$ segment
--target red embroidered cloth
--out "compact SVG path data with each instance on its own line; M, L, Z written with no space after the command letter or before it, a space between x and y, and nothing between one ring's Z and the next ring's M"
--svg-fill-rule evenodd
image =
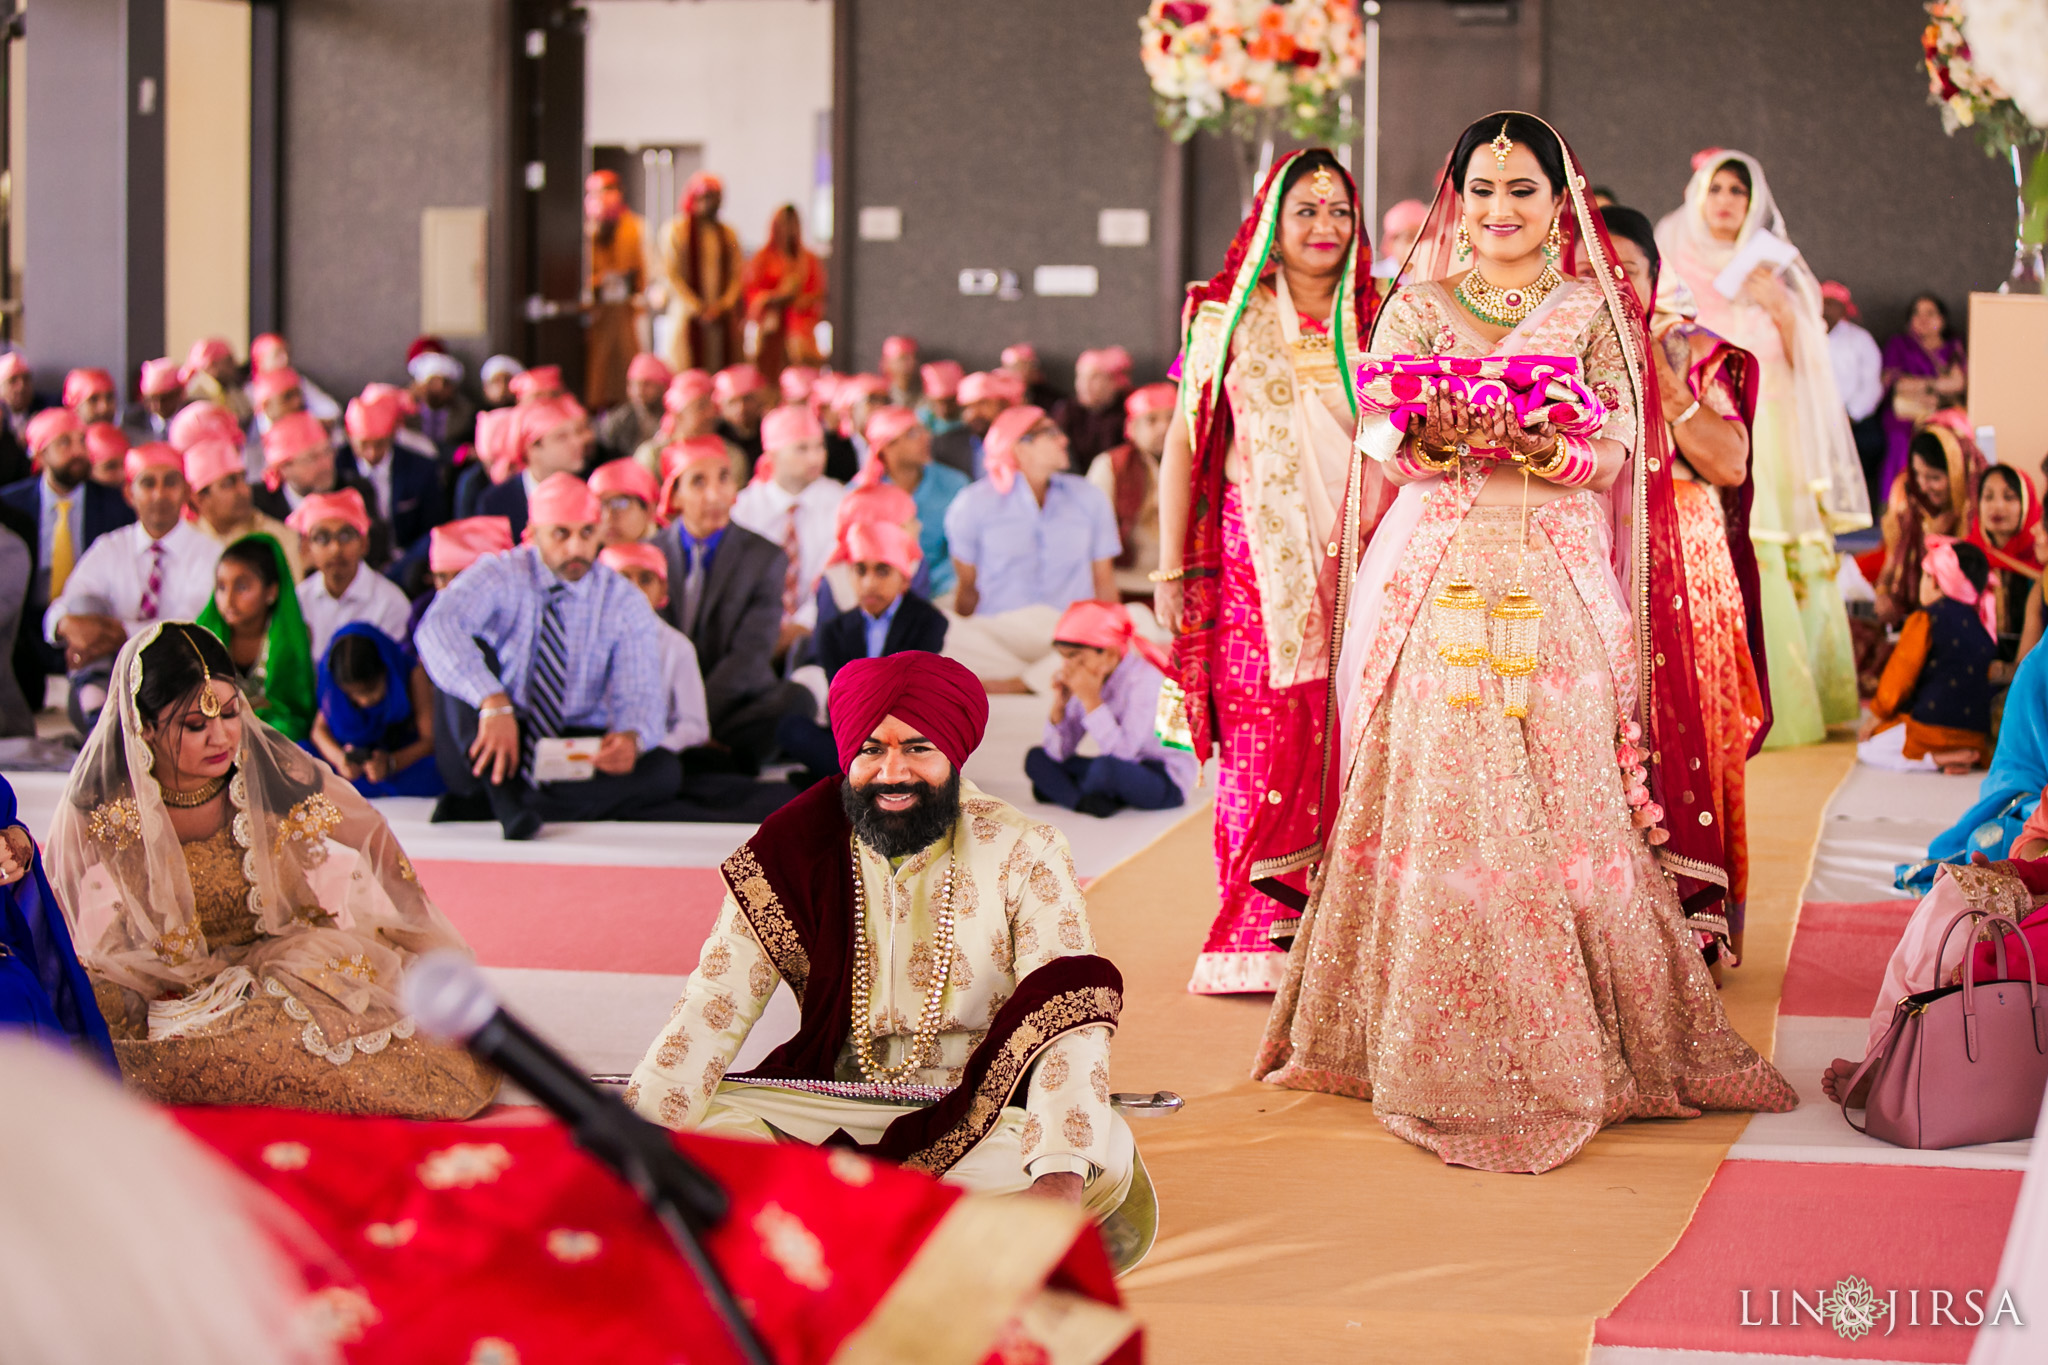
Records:
M346 1274L315 1272L320 1312L353 1361L392 1365L510 1365L602 1361L612 1365L722 1365L739 1360L687 1266L634 1195L538 1110L502 1110L481 1122L421 1123L261 1109L195 1108L175 1111L186 1128L297 1213L339 1257ZM1130 1331L1097 1358L1129 1363L1141 1359L1135 1324L1122 1311L1101 1239L1076 1213L1028 1201L979 1200L922 1175L844 1152L676 1135L676 1143L730 1192L732 1213L705 1243L776 1360L787 1365L898 1359L1049 1360L1020 1321L1045 1294L1123 1319Z

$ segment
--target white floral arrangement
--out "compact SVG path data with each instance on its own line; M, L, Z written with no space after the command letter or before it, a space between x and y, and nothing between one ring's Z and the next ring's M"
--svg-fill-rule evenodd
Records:
M1152 87L1160 123L1180 142L1200 131L1229 132L1248 139L1277 125L1302 140L1329 141L1347 132L1338 102L1341 90L1363 70L1365 37L1354 5L1347 0L1154 0L1141 20L1141 60Z
M2040 246L2048 239L2048 0L1927 0L1928 23L1921 36L1931 102L1939 106L1948 133L1969 127L1988 154L2011 161L2021 208L2015 238L2022 251L2013 279L2020 281L2027 251L2033 250L2037 276Z
M1962 28L1971 62L1988 82L2008 96L2028 122L2038 128L2048 128L2048 0L1969 0L1963 5Z

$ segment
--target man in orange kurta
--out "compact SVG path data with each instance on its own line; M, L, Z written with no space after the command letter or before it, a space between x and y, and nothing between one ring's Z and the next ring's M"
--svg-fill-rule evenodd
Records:
M744 361L742 292L745 264L735 232L717 219L722 200L722 181L707 172L699 172L686 184L677 215L664 227L661 240L661 264L670 290L681 305L671 341L671 366L678 372L694 368L714 372Z
M641 218L626 207L616 174L608 170L597 170L586 180L584 204L590 266L588 285L590 299L586 345L586 406L595 413L620 403L626 395L626 368L639 349L637 328L641 296L646 283L644 232Z

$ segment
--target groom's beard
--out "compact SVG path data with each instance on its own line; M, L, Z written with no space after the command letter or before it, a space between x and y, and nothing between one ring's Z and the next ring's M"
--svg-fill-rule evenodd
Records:
M842 785L842 804L859 840L887 859L907 857L937 842L949 832L959 817L960 776L956 768L942 787L920 782L854 784L849 778ZM904 811L884 811L875 803L884 795L915 795L920 799Z

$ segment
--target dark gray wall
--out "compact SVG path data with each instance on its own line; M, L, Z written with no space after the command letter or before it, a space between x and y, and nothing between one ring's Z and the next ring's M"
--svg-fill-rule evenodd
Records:
M1839 278L1854 290L1869 326L1881 337L1900 327L1910 295L1926 288L1944 297L1961 326L1969 292L1996 288L2010 267L2014 213L2009 170L1984 155L1969 133L1945 136L1937 110L1928 105L1918 42L1926 18L1920 0L1668 0L1620 5L1611 0L1547 0L1546 111L1579 154L1592 180L1612 186L1624 201L1656 218L1680 204L1693 152L1708 145L1738 148L1760 159L1794 241L1823 278Z
M163 0L67 0L37 7L27 46L25 248L24 297L27 351L37 367L39 387L54 388L70 366L111 368L124 385L132 385L139 363L160 353L163 342L164 271ZM137 87L145 78L154 82L155 95L148 113L141 110Z
M502 271L504 222L499 207L506 24L502 0L292 0L283 13L282 315L297 365L340 397L373 380L403 382L405 349L420 327L420 212L430 206L492 206L492 273ZM487 339L449 339L451 348L474 368L492 350Z
M834 341L839 367L874 369L883 337L900 332L915 336L929 355L953 356L971 369L993 366L1003 345L1023 339L1035 344L1053 377L1065 383L1080 349L1118 343L1130 349L1142 374L1162 372L1171 358L1159 318L1159 189L1164 135L1156 128L1136 52L1140 0L838 0L853 5L855 117L852 139L853 186L838 211L852 219L862 206L895 205L903 211L900 242L853 242L852 335ZM1032 269L1041 264L1096 265L1101 289L1094 298L1038 298L1030 291ZM1142 248L1098 246L1097 215L1101 208L1144 208L1153 214L1152 244ZM956 277L966 266L1015 270L1025 293L1017 302L959 295Z

